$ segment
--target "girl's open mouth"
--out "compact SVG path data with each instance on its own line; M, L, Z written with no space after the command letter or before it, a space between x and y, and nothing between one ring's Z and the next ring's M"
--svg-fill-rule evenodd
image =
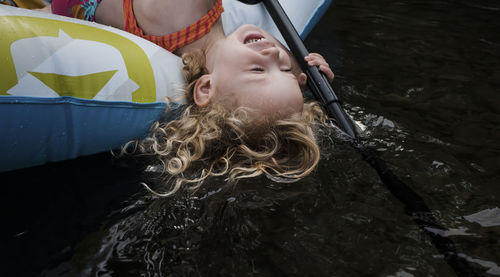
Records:
M260 51L265 49L270 48L275 46L275 44L262 35L257 33L253 33L246 36L243 42L245 45L252 49L256 51Z
M263 35L259 34L249 34L251 35L247 35L244 40L244 44L250 44L266 40L266 39Z

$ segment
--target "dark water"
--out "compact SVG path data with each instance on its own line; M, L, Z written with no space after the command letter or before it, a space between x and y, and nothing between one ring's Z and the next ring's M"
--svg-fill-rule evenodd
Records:
M0 257L2 276L456 276L426 235L405 213L403 206L387 189L355 150L334 137L324 150L325 156L316 173L300 182L292 184L276 184L264 178L228 186L216 179L195 195L180 194L174 199L154 199L136 184L143 178L137 165L112 159L106 154L1 175L2 231ZM336 74L334 88L355 118L367 127L365 135L397 175L423 198L440 224L448 229L441 234L453 241L459 252L480 276L500 276L500 270L500 83L500 4L496 1L384 1L336 0L306 42L310 50L322 53L332 65Z

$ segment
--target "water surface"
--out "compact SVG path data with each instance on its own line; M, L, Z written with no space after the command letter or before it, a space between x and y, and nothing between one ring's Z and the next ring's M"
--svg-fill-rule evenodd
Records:
M325 156L314 174L300 182L292 184L276 184L265 178L242 182L229 186L221 180L214 180L195 195L181 194L171 199L155 199L136 184L143 178L137 165L116 161L106 154L24 170L2 174L2 225L5 231L0 252L4 276L455 276L453 270L443 260L429 238L405 213L402 205L387 189L357 152L333 136L324 149ZM468 1L387 1L336 0L306 42L311 51L323 53L336 72L334 88L354 118L366 126L365 137L398 176L423 198L440 224L448 229L442 235L452 239L460 253L480 276L500 276L500 130L500 20L500 4L495 1L476 0Z

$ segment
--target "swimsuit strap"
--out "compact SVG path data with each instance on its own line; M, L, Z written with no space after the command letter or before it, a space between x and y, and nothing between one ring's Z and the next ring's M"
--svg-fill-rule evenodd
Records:
M199 20L187 27L181 30L171 34L163 36L146 35L138 25L135 17L133 13L132 0L123 0L124 20L124 29L131 33L146 39L162 47L171 52L172 52L199 39L208 33L213 25L219 20L223 11L222 0L218 0L210 11Z

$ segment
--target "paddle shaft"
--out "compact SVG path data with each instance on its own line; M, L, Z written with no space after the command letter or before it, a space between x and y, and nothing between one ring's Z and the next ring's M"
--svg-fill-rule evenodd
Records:
M476 276L476 274L470 267L466 260L460 256L452 240L438 233L447 230L438 224L432 213L421 197L395 175L390 170L382 159L379 158L375 151L365 146L358 137L351 119L342 107L339 99L334 92L329 83L325 75L319 71L318 67L309 65L304 59L309 53L303 42L292 23L280 4L277 0L238 0L247 4L256 4L262 1L295 57L301 68L306 74L308 78L308 84L314 96L326 109L327 113L331 118L335 119L340 129L346 133L352 139L351 143L361 154L364 158L377 172L380 178L394 196L405 205L405 211L422 230L429 235L431 241L438 250L444 257L445 261L450 265L458 276Z
M306 72L308 84L315 98L323 105L326 110L328 115L336 121L339 128L352 138L356 138L357 134L352 121L343 108L338 97L337 97L326 76L320 72L317 66L309 66L304 58L310 54L302 41L295 28L278 1L273 1L263 0L267 10L270 14L291 50L303 72Z

